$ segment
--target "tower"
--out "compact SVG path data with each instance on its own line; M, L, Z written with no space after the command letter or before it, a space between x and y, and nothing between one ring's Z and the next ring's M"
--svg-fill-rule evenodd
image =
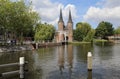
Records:
M73 41L73 23L71 14L71 10L69 10L69 16L67 24L68 34L68 41L71 42Z
M63 31L64 29L64 23L62 15L62 9L60 9L60 14L58 24L58 31Z
M64 34L61 33L64 31L64 23L62 15L62 9L60 9L60 14L58 24L58 42L62 42L64 39Z
M57 42L68 42L66 41L71 42L73 41L73 23L70 9L69 11L69 15L67 25L65 28L62 14L62 9L60 9L60 14L58 24L58 31L56 31L55 37Z

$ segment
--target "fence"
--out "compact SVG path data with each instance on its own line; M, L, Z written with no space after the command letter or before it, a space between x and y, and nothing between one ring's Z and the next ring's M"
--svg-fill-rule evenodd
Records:
M5 67L3 68L10 67L18 65L19 66L19 70L6 72L0 74L0 77L4 77L8 75L19 74L20 76L19 75L20 79L24 79L24 75L25 67L24 69L25 65L25 64L29 63L26 61L25 63L25 58L24 57L20 57L19 59L19 63L14 63L4 64L0 65L0 69L1 68Z

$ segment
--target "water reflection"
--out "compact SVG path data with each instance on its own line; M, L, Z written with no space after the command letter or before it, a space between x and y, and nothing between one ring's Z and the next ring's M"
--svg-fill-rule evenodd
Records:
M113 46L103 46L105 47L101 46L94 46L95 51L94 52L98 53L99 56L101 60L108 60L112 58L113 54Z
M71 77L73 65L73 46L71 45L67 45L69 46L66 45L64 46L59 46L58 49L58 59L59 69L62 75L63 73L63 69L66 68L68 69L69 77ZM66 62L66 63L65 64L65 62ZM66 66L66 67L65 68L65 66Z
M73 64L73 46L72 45L68 45L67 52L67 59L69 71L69 79L71 79L72 72Z
M81 45L72 45L60 46L45 48L40 48L39 50L33 51L16 52L8 53L4 53L0 54L0 64L16 62L18 62L20 56L25 56L25 61L26 59L29 63L28 64L29 72L25 75L27 75L25 79L119 79L120 77L119 72L120 74L120 52L119 54L120 49L120 45L108 46L100 47L95 45L93 46L89 44L83 44ZM86 63L87 57L87 52L89 52L89 51L93 52L93 68L92 72L88 72L87 69L87 61ZM0 69L0 73L6 71L17 69L18 67L14 68L2 69ZM19 79L19 76L15 77L9 78L4 78L7 79ZM94 46L94 50L93 48Z
M72 45L68 45L67 52L67 59L68 65L70 69L73 68L73 46Z
M58 61L59 67L61 74L62 74L64 67L64 60L65 62L64 57L64 51L63 46L59 46L58 49Z
M87 79L92 79L92 71L88 71L88 74Z
M87 53L89 52L93 52L93 45L91 44L80 44L79 46L75 46L77 47L73 50L77 50L76 53L77 51L77 56L80 61L82 60L82 61L86 63L87 61L86 62L87 58Z

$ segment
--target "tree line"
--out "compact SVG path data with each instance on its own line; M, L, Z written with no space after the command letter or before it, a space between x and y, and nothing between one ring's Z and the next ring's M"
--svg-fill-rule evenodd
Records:
M32 3L30 2L26 4L25 5L25 0L12 1L10 0L0 0L0 39L7 41L8 40L16 40L16 39L20 41L21 42L22 42L24 37L30 37L34 38L35 41L50 40L52 40L54 36L55 30L54 26L46 23L44 24L42 24L40 20L41 20L40 17L37 12L33 11L32 8Z
M88 42L93 41L94 38L105 39L107 39L108 36L117 35L115 34L120 34L120 27L119 27L115 29L112 24L112 23L104 21L101 21L98 25L96 29L91 28L91 25L85 22L78 22L76 25L76 29L75 29L73 34L74 36L74 40L79 41L83 41Z
M55 31L55 27L53 25L45 23L41 23L41 19L37 12L33 11L32 8L32 3L30 2L27 4L26 5L24 0L13 1L9 0L0 0L0 39L6 40L19 39L21 41L22 41L24 37L31 37L36 41L44 41L48 40L52 41L54 39ZM78 22L76 25L76 29L73 30L73 36L74 40L79 41L84 41L89 42L93 41L93 38L97 38L100 37L101 39L105 39L107 35L108 36L115 34L120 34L120 27L119 27L115 29L111 23L103 21L99 23L96 29L93 29L91 25L89 23L83 22ZM1 37L2 35L2 39Z
M39 17L37 12L32 11L31 7L31 3L30 3L26 5L24 1L25 0L21 0L14 2L13 2L10 0L0 0L0 35L3 35L2 39L5 40L14 39L18 39L23 40L21 39L25 36L33 36L34 33L33 28L38 22L40 18Z

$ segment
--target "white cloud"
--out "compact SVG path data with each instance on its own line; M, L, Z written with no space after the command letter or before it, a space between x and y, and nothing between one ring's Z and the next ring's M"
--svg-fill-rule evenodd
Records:
M115 26L119 26L120 24L119 20L120 22L120 0L104 0L101 4L101 6L104 6L102 8L98 7L90 7L84 16L84 20L86 21L98 23L101 21L106 21L110 22Z
M120 6L120 0L104 0L101 2L104 6L105 7L111 8L115 7Z
M68 20L69 10L71 10L71 12L73 19L79 17L77 15L77 11L75 5L69 4L67 6L63 7L63 17L66 17L63 19Z
M63 4L55 2L51 2L50 0L31 0L33 5L34 10L38 12L40 15L42 22L46 22L54 25L57 25L59 17L59 12L61 7L63 10L63 17L65 21L66 19L67 18L68 18L69 7L71 9L72 17L75 18L77 17L76 13L76 9L74 5L70 4L69 4L65 6Z

